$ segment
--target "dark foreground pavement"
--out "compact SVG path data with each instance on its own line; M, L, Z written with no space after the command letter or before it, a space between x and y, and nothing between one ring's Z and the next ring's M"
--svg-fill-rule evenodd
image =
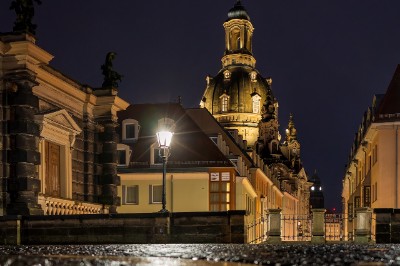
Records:
M38 266L67 265L197 265L243 265L244 263L256 265L400 265L400 245L381 245L364 245L342 244L317 245L305 244L290 244L272 245L262 244L258 245L216 244L151 244L147 245L85 245L47 246L0 246L0 265L34 265Z

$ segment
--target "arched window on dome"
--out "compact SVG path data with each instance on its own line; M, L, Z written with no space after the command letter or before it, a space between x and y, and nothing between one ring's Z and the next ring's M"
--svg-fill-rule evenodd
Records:
M220 96L220 108L221 112L228 112L229 102L229 98L230 98L225 92L224 94Z
M240 45L240 28L235 28L231 30L230 35L230 47L232 51L237 50L241 48Z
M252 101L253 113L257 114L260 113L260 108L261 110L260 105L261 105L260 102L261 98L260 95L256 94L255 93L252 97Z

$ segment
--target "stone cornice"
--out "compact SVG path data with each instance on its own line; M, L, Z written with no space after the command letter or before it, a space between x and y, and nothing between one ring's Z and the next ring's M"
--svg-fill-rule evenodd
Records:
M240 27L242 25L246 25L251 33L253 33L254 29L254 28L251 22L247 20L243 19L230 19L232 20L227 21L224 23L223 24L224 28L232 28L236 26Z
M41 63L48 64L54 57L50 54L33 43L28 41L16 41L18 42L13 42L9 43L8 50L4 52L7 55L25 55L33 58L38 62L36 63Z

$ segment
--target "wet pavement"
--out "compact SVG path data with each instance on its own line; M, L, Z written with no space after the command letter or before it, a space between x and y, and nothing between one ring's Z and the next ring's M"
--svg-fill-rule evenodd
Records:
M290 244L272 245L262 244L258 245L216 244L150 244L148 245L78 245L56 246L0 246L0 264L9 266L20 265L50 266L57 265L80 265L84 266L95 265L203 265L224 265L228 266L239 265L341 265L400 265L400 245L389 244L369 245L337 244L322 245L300 244Z

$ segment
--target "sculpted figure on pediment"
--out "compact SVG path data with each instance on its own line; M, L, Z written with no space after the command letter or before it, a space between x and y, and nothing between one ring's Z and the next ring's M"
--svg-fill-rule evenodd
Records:
M42 1L38 0L15 0L11 2L10 10L14 10L17 16L16 20L14 24L13 30L17 32L25 32L29 33L34 34L37 27L37 25L33 24L32 21L34 14L34 2L35 2L40 5Z

